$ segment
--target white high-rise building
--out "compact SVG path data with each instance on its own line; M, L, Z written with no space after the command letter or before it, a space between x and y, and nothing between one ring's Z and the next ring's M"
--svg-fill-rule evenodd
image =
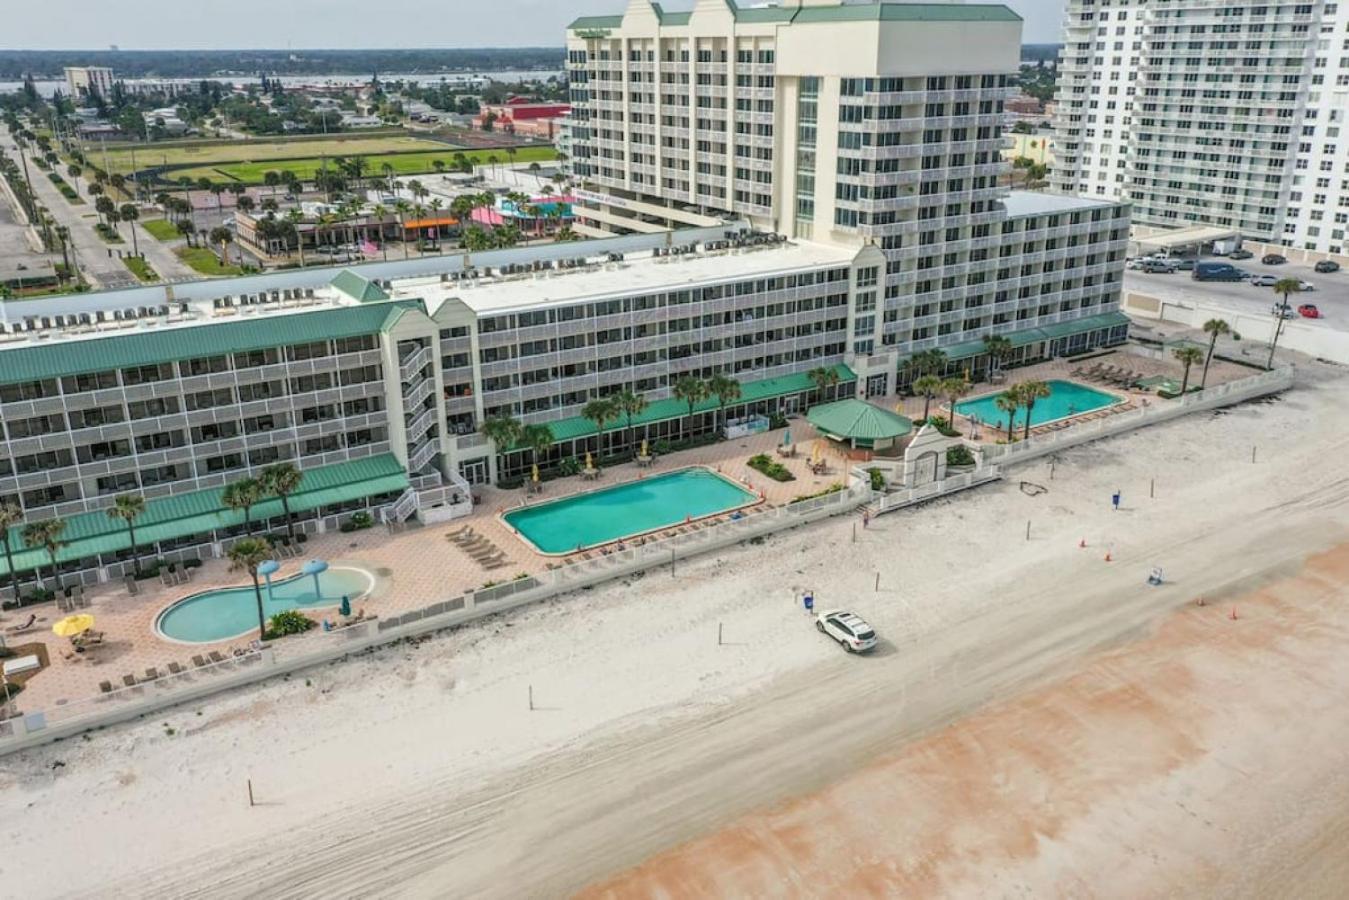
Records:
M882 391L915 351L976 345L984 336L1112 314L1116 311L1129 211L1113 201L1010 194L998 181L1010 168L1001 158L1010 76L1019 66L1021 18L1002 4L908 3L787 0L774 7L738 8L732 0L698 0L690 12L670 13L648 0L631 0L621 15L584 17L570 25L567 50L573 109L572 170L581 181L578 231L592 236L657 230L673 225L708 226L731 216L797 239L865 248L877 256L871 283L850 317L853 362ZM1092 223L1107 223L1102 244L1089 246L1082 237Z
M1205 0L1069 0L1055 121L1057 162L1050 181L1060 191L1132 201L1134 223L1159 228L1201 224L1234 229L1244 236L1320 252L1343 253L1349 208L1349 142L1340 137L1349 100L1349 45L1344 37L1349 20L1336 3L1268 3L1244 6Z
M75 100L87 99L94 94L106 98L110 98L115 80L113 69L106 67L65 67L64 72L70 97Z

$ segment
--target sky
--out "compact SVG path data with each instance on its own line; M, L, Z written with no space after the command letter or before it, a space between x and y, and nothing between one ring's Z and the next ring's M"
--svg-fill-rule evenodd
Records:
M628 0L378 0L228 0L214 5L180 0L41 0L8 0L0 17L0 49L104 49L114 44L123 49L217 49L445 47L562 46L565 25L576 16L620 12ZM1060 42L1063 0L1003 0L1026 20L1023 35L1025 43ZM689 9L692 0L668 0L662 5L668 10Z

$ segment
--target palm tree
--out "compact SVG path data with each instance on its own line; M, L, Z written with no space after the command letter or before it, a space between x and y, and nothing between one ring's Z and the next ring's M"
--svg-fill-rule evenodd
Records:
M411 210L411 205L405 200L399 199L394 203L394 208L399 220L401 236L401 242L404 248L405 260L409 258L409 249L407 240L406 225L407 216Z
M1009 442L1013 441L1013 433L1015 413L1021 405L1015 384L997 397L995 403L998 410L1008 415L1007 432Z
M1283 314L1289 306L1288 298L1291 294L1300 292L1302 289L1300 280L1293 278L1283 278L1276 282L1272 288L1275 293L1282 296L1282 305L1276 309L1276 324L1274 334L1271 343L1266 368L1271 369L1276 347L1282 331L1285 319Z
M380 246L382 254L382 260L387 262L387 243L384 232L384 221L389 212L388 208L381 204L376 204L371 211L371 216L379 220L379 226Z
M500 415L488 418L480 425L480 432L491 441L495 447L497 453L503 456L515 445L520 441L523 433L523 428L517 420L509 416Z
M1191 366L1204 360L1204 352L1201 348L1193 346L1185 346L1173 350L1173 356L1183 365L1183 378L1180 392L1182 396L1187 392Z
M389 162L384 162L381 166L381 172L386 180L390 193L394 192L394 183L393 179L395 172L395 167Z
M627 442L630 446L633 442L632 427L632 419L634 415L640 415L648 406L647 399L627 388L612 396L617 412L625 417L627 437Z
M972 386L967 378L961 376L943 380L940 389L940 393L949 400L949 423L954 429L955 417L955 409L959 398L967 394Z
M917 378L912 385L914 392L923 396L925 401L922 419L925 424L929 419L930 404L933 396L943 389L944 383L942 378L932 374L926 374Z
M242 510L244 515L244 526L245 534L251 533L251 525L250 516L252 506L261 500L263 492L261 484L254 478L243 478L226 486L221 497L222 504L227 508L233 510Z
M228 265L228 246L233 240L233 234L229 229L222 226L217 226L210 231L209 236L210 243L218 244L220 248L220 254L221 266L224 267Z
M991 335L984 338L984 350L994 364L990 370L1000 370L1005 362L1010 359L1013 349L1010 339L1001 335Z
M1025 406L1027 414L1024 425L1023 439L1028 439L1032 421L1033 408L1037 400L1049 397L1051 393L1049 385L1043 381L1037 380L1029 380L1014 386L1018 400Z
M260 640L266 640L266 622L258 574L259 566L273 557L271 547L261 539L247 537L237 541L228 549L228 556L231 561L231 570L248 572L253 582L258 619Z
M72 163L67 168L67 173L70 177L77 195L79 195L79 186L78 179L83 171L80 165Z
M688 409L688 421L691 426L695 406L709 396L707 383L695 377L685 375L676 382L672 391L674 397L685 402Z
M135 530L135 520L145 512L146 502L144 497L134 494L124 494L116 497L113 506L107 509L108 518L125 522L129 533L130 547L133 560L133 571L138 578L141 573Z
M840 377L836 369L832 367L815 367L806 374L810 381L814 384L819 395L817 403L823 400L826 389L835 385L840 381Z
M298 209L289 209L286 214L287 219L295 231L296 236L297 248L299 254L301 269L306 266L303 247L303 240L298 230L298 226L304 217L302 210Z
M596 424L598 431L598 437L597 448L600 455L604 453L604 444L603 437L605 424L617 418L620 412L617 404L613 397L599 397L591 400L584 405L581 411L582 417L590 420Z
M61 539L67 525L63 520L55 518L27 524L22 530L21 537L26 547L32 549L41 548L46 551L51 561L53 574L60 588L60 578L57 569L57 552L66 545ZM43 586L40 566L35 566L35 573L39 586Z
M1214 318L1204 323L1202 330L1210 335L1209 345L1205 356L1201 379L1201 391L1206 385L1206 379L1211 361L1215 353L1217 340L1222 335L1230 335L1233 340L1240 340L1240 335L1232 331L1229 324L1225 320Z
M520 432L519 443L531 451L533 465L537 467L540 461L540 457L549 450L555 441L552 431L548 426L540 424L531 424L523 427Z
M736 379L717 372L707 382L708 394L717 397L722 429L726 426L726 406L740 398L742 394L740 383Z
M23 511L16 505L6 502L0 502L0 542L3 546L11 586L16 604L21 604L20 585L13 561L10 529L23 521Z
M279 172L275 170L269 170L264 173L263 179L264 185L270 188L274 199L277 192L277 188L281 184L282 178Z
M121 206L119 210L120 216L122 220L130 223L130 229L133 240L133 254L139 257L138 244L138 240L136 230L136 223L139 218L139 209L134 203L126 203Z
M908 367L913 374L918 377L925 375L939 375L946 366L946 353L938 349L932 349L915 353L908 361Z
M289 504L289 497L299 489L303 476L300 470L293 463L283 462L266 467L261 473L259 479L263 491L276 496L280 499L284 513L288 537L293 542L295 538L294 525Z

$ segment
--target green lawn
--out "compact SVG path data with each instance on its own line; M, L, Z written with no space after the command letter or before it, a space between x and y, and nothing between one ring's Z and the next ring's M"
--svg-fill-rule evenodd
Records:
M244 140L153 144L134 148L135 164L140 170L153 166L193 166L200 167L221 164L286 159L301 159L326 153L330 156L344 156L408 152L444 148L441 142L408 136L381 136L340 135L331 137L315 136L292 140ZM110 171L128 174L132 171L132 149L109 149L108 160Z
M184 176L196 179L204 177L219 181L240 181L247 184L262 184L267 170L289 171L306 180L312 179L324 163L321 157L283 161L238 163L171 171L164 174L170 181ZM392 165L397 175L434 174L433 162L438 159L451 166L457 153L461 152L476 164L486 164L489 157L495 155L503 166L511 161L504 149L461 151L447 150L428 153L411 153L389 154L365 157L368 175L378 176L386 162ZM550 146L518 147L515 157L515 163L542 162L556 159L556 150Z
M210 276L230 276L243 274L243 269L237 265L221 266L219 258L215 252L207 248L185 246L175 249L175 254L194 270L202 274Z
M126 267L142 282L155 282L160 280L159 276L149 264L139 257L123 257L123 261Z
M164 242L176 240L181 237L174 224L165 219L151 219L140 221L140 225L157 240Z

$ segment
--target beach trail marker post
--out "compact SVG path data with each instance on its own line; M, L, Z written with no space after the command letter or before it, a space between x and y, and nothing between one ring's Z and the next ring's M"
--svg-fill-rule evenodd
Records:
M1112 506L1114 511L1119 511L1121 500L1121 491L1117 489L1115 493L1112 496Z
M814 603L813 592L809 591L803 592L802 600L804 609L807 614L812 614Z

